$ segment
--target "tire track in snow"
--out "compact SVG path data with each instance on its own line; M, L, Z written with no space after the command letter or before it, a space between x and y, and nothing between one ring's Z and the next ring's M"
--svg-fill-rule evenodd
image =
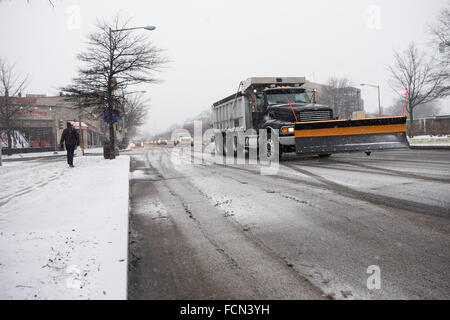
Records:
M372 203L373 204L394 208L431 216L435 216L443 218L450 218L450 208L445 208L426 204L392 197L374 194L362 191L359 191L354 189L332 181L304 169L297 168L298 166L291 164L286 164L286 166L300 173L311 177L322 183L332 190L342 195L347 196Z
M425 180L438 182L445 183L450 183L450 179L434 177L430 177L411 173L395 170L377 167L360 163L356 163L348 161L329 159L331 161L335 163L339 163L346 164L356 167L359 167L367 169L379 171L385 173L396 176L421 180ZM334 168L332 169L336 169L340 170L340 168Z
M37 182L30 186L28 186L17 191L4 197L0 198L0 207L4 206L5 205L10 201L13 199L29 193L39 188L44 186L53 181L59 178L64 175L64 171L60 171L59 174L56 172L46 180L42 180Z
M302 287L304 286L306 290L310 290L318 297L324 298L326 295L320 288L313 284L307 276L293 267L293 264L284 257L281 256L258 237L251 232L248 227L242 225L237 221L223 213L224 209L217 204L211 196L206 193L189 179L191 175L186 175L179 178L180 182L176 184L171 180L166 178L163 183L173 197L177 198L178 202L182 203L185 212L190 221L195 225L197 229L216 251L221 254L230 266L232 270L239 270L238 277L244 277L252 288L258 295L265 296L267 288L261 289L258 284L261 280L258 275L249 273L247 261L242 261L242 257L230 248L230 244L217 234L211 226L212 221L215 220L220 227L227 229L238 237L242 237L246 239L245 243L240 244L253 255L264 257L263 261L269 261L267 268L277 265L280 271ZM154 154L156 168L163 176L167 177L172 175L174 171L179 172L171 161L169 150L163 149L160 155ZM214 166L207 166L194 165L201 174L196 176L209 177L214 170ZM211 207L211 212L217 210L218 216L214 218L202 211L206 207ZM189 197L190 194L194 194L200 198L193 201ZM242 179L230 178L242 185ZM199 207L201 203L204 203L201 210ZM153 161L150 161L151 166Z

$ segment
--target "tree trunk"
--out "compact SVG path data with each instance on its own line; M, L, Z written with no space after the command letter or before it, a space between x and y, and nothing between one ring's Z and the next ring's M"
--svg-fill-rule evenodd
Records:
M409 116L410 124L412 124L414 119L413 114L414 106L413 108L410 104L409 107Z
M114 127L114 123L112 117L112 111L110 111L109 128L109 140L110 146L109 144L110 158L108 159L115 159L115 147Z
M124 134L124 143L127 148L128 145L128 134L126 131Z
M11 130L7 130L7 136L8 142L7 155L11 155L12 153L12 141Z

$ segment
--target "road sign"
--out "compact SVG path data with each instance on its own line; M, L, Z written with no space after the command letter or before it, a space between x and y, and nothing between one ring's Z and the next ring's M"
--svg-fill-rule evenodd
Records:
M117 110L113 110L112 119L114 123L117 123L118 121L118 112ZM104 122L109 122L109 115L108 110L104 110Z

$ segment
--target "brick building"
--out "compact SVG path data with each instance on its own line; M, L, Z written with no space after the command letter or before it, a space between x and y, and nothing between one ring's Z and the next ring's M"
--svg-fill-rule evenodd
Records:
M79 130L79 121L81 120L82 133L81 140L84 147L101 146L106 130L106 126L103 121L103 115L96 116L89 112L84 110L80 112L75 98L68 96L54 96L28 95L25 97L16 97L12 98L14 103L20 110L20 115L15 119L16 126L12 139L12 149L30 149L42 151L54 149L59 143L62 131L66 126L66 122L70 121L74 124L75 128ZM0 141L3 148L7 147L8 143L6 134L0 119Z

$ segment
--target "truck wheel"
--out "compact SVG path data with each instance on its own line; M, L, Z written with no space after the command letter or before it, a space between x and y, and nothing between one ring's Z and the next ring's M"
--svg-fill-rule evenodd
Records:
M225 136L226 135L222 134L222 143L217 143L220 141L215 140L215 146L216 154L219 155L225 156L226 155L225 140Z
M273 157L273 153L275 149L275 142L271 137L271 130L268 130L267 133L267 140L266 155L267 159L271 159ZM281 146L279 143L278 148L278 161L279 159L280 161L282 153Z
M223 134L223 157L228 157L230 156L228 152L228 147L226 139L226 134Z
M319 158L329 158L331 155L332 154L319 154Z
M217 155L220 154L220 149L218 145L217 144L216 142L215 147L215 151Z

